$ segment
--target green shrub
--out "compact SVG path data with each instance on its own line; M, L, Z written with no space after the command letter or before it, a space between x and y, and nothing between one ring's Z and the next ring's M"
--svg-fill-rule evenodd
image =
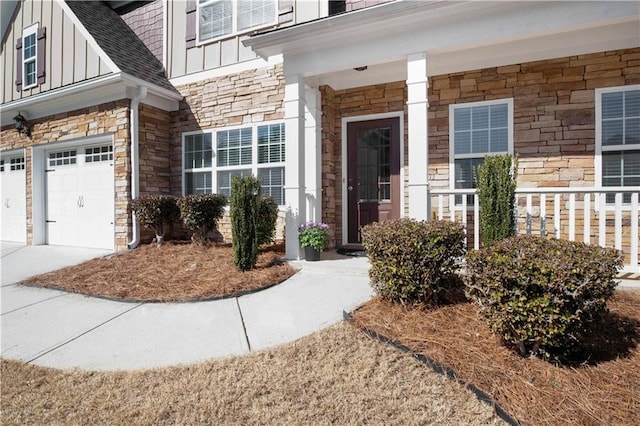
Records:
M255 266L257 261L258 249L258 201L260 197L261 186L259 180L253 176L247 176L243 177L233 176L231 183L230 208L234 257L234 262L237 268L243 271L252 270Z
M269 196L260 198L258 202L257 233L258 245L261 245L271 243L274 239L277 218L278 216L278 205L274 198Z
M566 359L602 313L606 312L606 301L613 294L616 284L614 278L622 263L622 257L617 250L561 240L549 240L531 236L517 236L498 242L493 246L469 254L465 282L467 296L478 304L492 329L503 338L507 345L515 347L521 355L535 355L550 360L561 361Z
M225 195L215 194L192 194L178 199L178 204L184 225L193 232L192 241L202 243L207 239L208 233L216 229L218 221L222 218L227 201Z
M132 200L132 208L139 223L146 228L151 229L155 232L158 246L162 244L167 227L176 222L180 219L180 210L177 204L176 198L172 196L158 195L160 196L142 196Z
M516 230L515 197L517 170L517 157L513 161L510 154L494 155L485 157L483 164L479 165L474 171L475 184L480 207L480 240L483 247L487 247L498 241L514 235Z
M367 250L371 267L369 273L373 287L380 296L386 299L403 303L416 303L420 302L437 303L439 294L444 289L448 279L457 270L457 262L464 254L464 229L461 224L445 221L420 222L406 218L384 222L375 222L362 228L362 239L364 247Z

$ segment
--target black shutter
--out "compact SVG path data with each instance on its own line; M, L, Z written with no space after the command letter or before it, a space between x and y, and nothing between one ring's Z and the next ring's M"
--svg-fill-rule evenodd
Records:
M195 0L188 0L186 7L186 47L189 48L196 46L196 34L197 12L197 5Z
M38 29L37 38L37 74L38 84L42 84L45 83L46 57L46 27Z
M16 41L16 55L15 59L16 65L16 79L15 83L16 85L16 89L19 93L22 89L23 77L23 69L22 46L22 36Z

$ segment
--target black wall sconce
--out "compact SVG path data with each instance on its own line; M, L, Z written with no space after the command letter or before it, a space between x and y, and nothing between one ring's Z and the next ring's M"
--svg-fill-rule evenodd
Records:
M19 113L13 118L15 127L18 132L18 133L23 134L28 137L31 137L31 135L27 120Z

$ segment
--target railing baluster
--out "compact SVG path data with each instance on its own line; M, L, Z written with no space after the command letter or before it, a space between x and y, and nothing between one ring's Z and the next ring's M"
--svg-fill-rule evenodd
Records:
M590 198L590 194L585 192L584 197L584 210L583 215L584 213L583 236L583 240L585 244L590 244L590 226L591 228L590 219L590 211L591 207Z
M635 272L640 272L638 261L638 255L639 235L638 231L639 211L639 192L635 192L631 194L631 231L630 236L631 240L630 257L630 269Z
M569 241L575 241L575 207L576 209L575 202L575 193L570 193L569 196Z
M455 195L451 195L450 197L449 204L450 220L451 222L455 222Z
M622 247L622 209L623 193L615 193L615 221L614 230L615 248L621 251Z
M444 197L441 193L439 196L438 194L438 220L442 220L444 216Z
M560 215L560 194L556 193L554 197L554 229L555 227L554 234L556 239L559 239L561 234L560 229L561 224Z
M462 221L464 228L464 245L466 248L467 244L467 228L468 230L467 223L467 218L468 214L467 205L467 196L466 194L462 196L462 212L461 210Z
M526 231L527 235L531 235L532 229L531 223L532 219L532 194L527 194L526 197Z
M543 238L547 237L546 236L546 194L542 193L541 195L540 193L540 236Z
M479 199L476 193L473 195L474 199L474 250L478 250L480 246L480 241L479 230L480 226L479 217Z
M598 244L602 247L606 247L606 193L599 193L599 229Z

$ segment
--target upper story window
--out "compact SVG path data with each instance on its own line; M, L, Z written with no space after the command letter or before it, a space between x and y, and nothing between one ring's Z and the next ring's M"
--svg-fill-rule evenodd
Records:
M500 100L450 105L449 117L450 123L450 140L452 144L450 151L450 177L453 188L459 189L474 188L473 169L483 163L486 155L513 153L513 99Z
M245 31L266 25L271 25L276 23L277 15L277 0L199 0L198 5L198 41L202 42Z
M35 86L37 82L36 73L36 59L37 45L36 41L37 29L37 25L34 25L25 30L23 34L23 65L24 69L23 76L24 77L23 84L25 89Z
M230 195L231 181L234 176L254 175L260 179L262 186L262 194L273 197L279 205L284 205L284 177L285 127L284 123L268 123L270 124L251 125L234 128L220 129L209 132L190 133L183 136L184 144L184 166L183 170L184 194L217 192L218 194Z
M603 187L612 186L624 187L629 186L640 187L640 84L631 86L617 87L596 90L596 174ZM607 194L607 202L612 204L615 200L615 194ZM626 204L630 202L631 194L625 194L623 199Z
M27 26L23 31L22 36L16 41L16 61L17 65L16 82L16 89L19 91L32 88L45 82L45 41L46 33L45 28L39 28L37 23Z

